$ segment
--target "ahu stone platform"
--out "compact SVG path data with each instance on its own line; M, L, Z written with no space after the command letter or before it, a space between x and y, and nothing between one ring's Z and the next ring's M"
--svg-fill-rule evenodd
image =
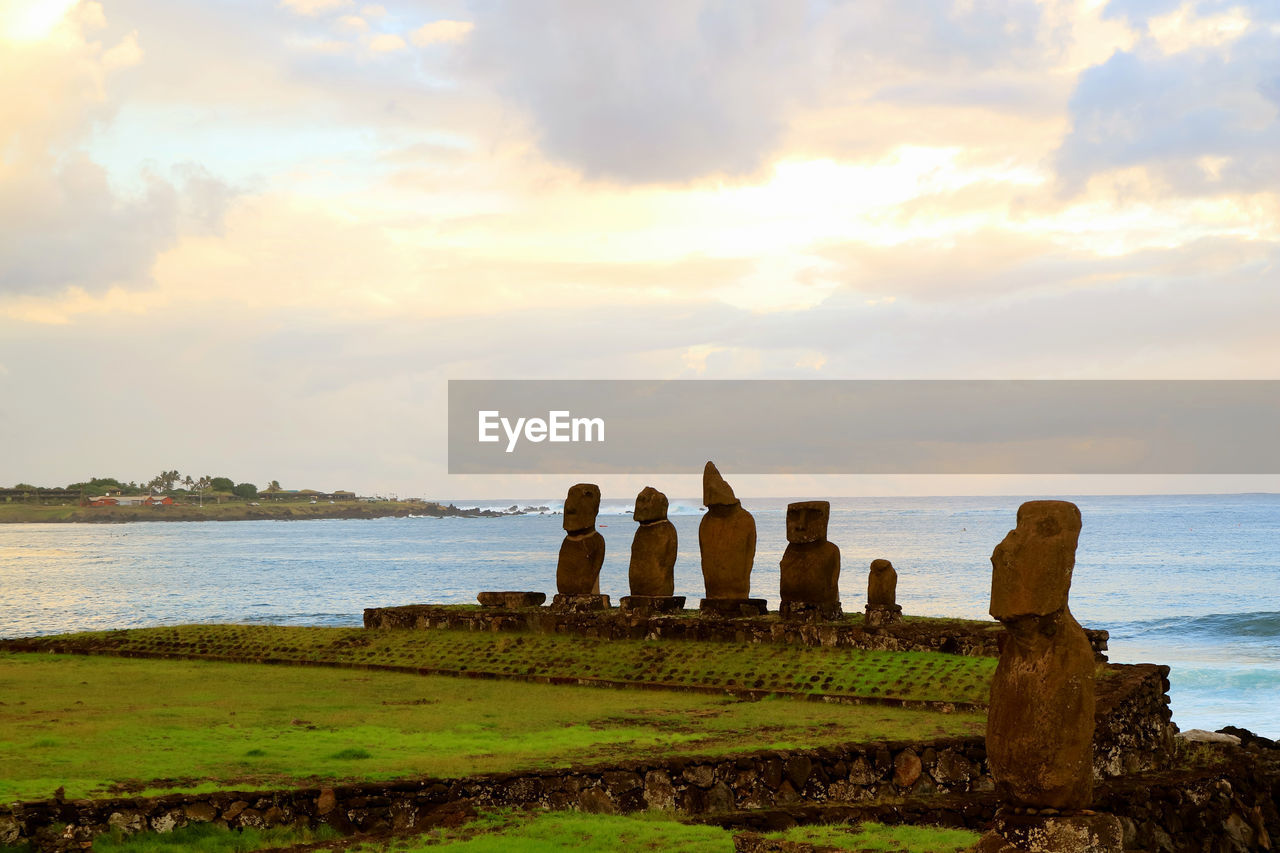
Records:
M713 612L688 610L670 614L650 609L612 608L586 612L559 611L546 606L503 608L491 606L416 604L365 609L364 626L369 629L430 630L435 629L562 634L615 639L660 639L768 643L897 651L930 651L978 656L997 656L1004 629L998 622L933 619L906 619L876 628L866 628L860 614L827 621L789 621L776 616L727 617ZM1097 660L1106 661L1108 631L1085 630Z

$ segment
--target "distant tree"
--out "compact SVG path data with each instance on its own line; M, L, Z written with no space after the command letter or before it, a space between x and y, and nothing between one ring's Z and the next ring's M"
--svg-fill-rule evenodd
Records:
M180 473L175 469L172 470L164 470L150 480L146 484L148 491L155 492L172 492L181 478Z
M116 478L106 477L92 477L87 481L71 484L66 487L68 491L81 491L94 494L101 494L108 491L118 491L123 492L127 487Z
M242 483L234 486L232 490L233 494L246 500L252 500L258 496L258 490L255 484L247 483Z
M211 489L215 491L226 492L232 492L236 486L231 479L224 477L213 477L210 482Z
M191 491L194 485L194 480L189 474L184 477L183 483L184 487L188 492Z
M270 483L266 491L272 493L282 491L282 489L278 481L273 479Z

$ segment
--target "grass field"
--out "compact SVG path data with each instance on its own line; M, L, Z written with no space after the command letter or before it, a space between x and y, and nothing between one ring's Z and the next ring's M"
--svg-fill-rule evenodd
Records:
M557 676L705 688L751 689L778 692L983 705L987 699L996 659L921 652L887 652L764 644L696 643L685 641L597 640L571 636L453 631L372 631L361 629L215 625L193 625L66 635L35 640L38 646L121 653L171 654L258 660L301 661L420 668L512 676Z
M661 813L643 813L625 816L593 815L563 812L530 816L497 816L486 818L457 830L387 842L367 843L345 848L349 853L501 853L516 850L526 853L552 853L569 849L585 853L613 853L617 851L675 851L679 853L733 853L732 831L713 826L682 824ZM819 843L839 849L871 853L878 851L905 853L958 853L978 842L979 834L963 830L910 826L890 827L870 823L859 826L820 826L798 827L783 832L767 833L765 837Z
M325 781L386 779L414 775L448 776L618 760L675 753L713 755L884 739L918 739L981 733L984 715L863 706L853 707L781 699L752 702L725 697L664 691L626 691L309 667L0 653L0 801L47 797L62 785L68 797L103 795L112 791L205 790L221 787L281 787Z
M551 853L570 849L582 853L614 853L618 851L675 851L679 853L733 853L733 832L715 826L682 824L659 812L622 816L562 813L531 815L490 816L458 830L385 842L363 843L343 849L352 853L501 853L516 850L526 853ZM887 827L874 823L854 827L838 826L797 827L780 833L767 833L767 837L795 841L816 842L843 850L912 853L957 853L975 844L980 836L970 831L927 827Z
M669 851L673 853L732 853L732 831L713 826L683 824L662 813L650 813L620 816L567 813L535 814L501 813L483 816L457 829L436 830L424 835L372 842L339 839L325 826L319 832L291 829L230 831L210 824L194 824L166 834L145 833L129 836L106 834L95 839L94 849L102 853L246 853L294 843L316 843L316 850L328 853L501 853L516 850L532 853L573 850L589 853L613 853L617 851ZM801 826L765 837L824 844L837 849L874 853L957 853L977 842L978 834L964 830L908 826L890 827L870 823L859 826Z

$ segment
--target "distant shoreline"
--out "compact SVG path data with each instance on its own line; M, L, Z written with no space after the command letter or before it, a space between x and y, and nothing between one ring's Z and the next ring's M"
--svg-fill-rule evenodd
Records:
M226 502L221 504L209 502L203 505L177 504L170 506L105 506L0 504L0 523L87 523L114 524L139 522L218 521L353 519L424 517L494 518L545 511L545 507L514 507L504 510L465 508L428 501L408 500L357 501Z

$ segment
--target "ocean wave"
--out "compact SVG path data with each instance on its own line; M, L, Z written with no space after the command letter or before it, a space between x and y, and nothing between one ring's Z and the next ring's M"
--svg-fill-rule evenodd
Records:
M1225 638L1229 637L1267 639L1280 637L1280 612L1268 611L1249 612L1173 617L1152 620L1118 623L1111 628L1112 635L1136 638L1143 637L1176 637L1184 639L1199 637Z

